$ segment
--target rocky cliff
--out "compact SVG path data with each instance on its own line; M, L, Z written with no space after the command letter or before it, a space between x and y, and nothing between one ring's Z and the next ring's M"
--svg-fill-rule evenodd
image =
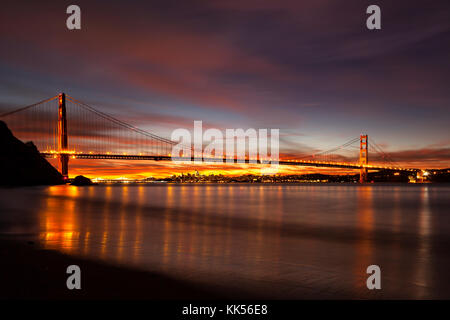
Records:
M23 143L15 137L4 122L0 120L0 185L9 186L51 185L64 183L62 175L40 155L38 150L32 142Z

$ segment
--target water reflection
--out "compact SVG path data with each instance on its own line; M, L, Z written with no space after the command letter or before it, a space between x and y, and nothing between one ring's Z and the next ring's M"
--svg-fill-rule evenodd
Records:
M141 185L138 188L138 193L137 204L138 204L136 212L135 223L135 233L134 231L135 237L133 247L133 263L138 264L140 260L140 252L142 248L143 242L143 216L142 218L143 213L143 209L145 202L145 187Z
M373 189L369 186L363 186L357 189L357 202L358 208L356 213L357 229L360 239L356 245L357 251L356 249L355 267L354 272L355 278L354 282L357 289L362 288L366 285L363 279L367 277L366 271L368 266L375 264L379 265L379 263L373 261L373 253L374 249L373 236L373 230L375 226L374 220L373 195Z
M436 259L441 259L442 249L433 247L437 226L446 234L439 243L446 242L450 229L449 216L443 210L449 203L445 188L435 191L430 187L378 186L244 185L180 185L142 186L104 186L82 187L58 186L36 191L33 195L41 200L40 205L26 210L37 210L39 237L43 247L167 273L171 275L225 287L238 288L283 298L314 297L335 297L337 293L349 297L373 297L373 293L368 293L365 285L367 265L376 264L382 268L383 277L381 297L421 298L430 296L435 288L444 293L449 291L436 276Z
M425 186L421 190L421 209L419 212L418 232L420 236L419 241L418 255L416 263L415 282L418 285L419 289L416 294L416 299L422 299L426 297L428 288L430 284L430 272L429 268L431 263L432 257L430 253L430 244L431 222L431 212L429 194L429 188Z
M78 191L77 187L70 187L62 189L55 187L49 187L49 194L51 196L45 198L45 205L41 207L42 213L40 216L41 220L41 228L45 231L41 232L41 238L45 239L44 243L46 247L56 247L68 252L72 251L78 245L74 242L78 242L80 235L80 228L76 210ZM62 201L60 197L66 195L72 198L67 201ZM64 214L57 214L61 209ZM64 206L61 208L61 203Z

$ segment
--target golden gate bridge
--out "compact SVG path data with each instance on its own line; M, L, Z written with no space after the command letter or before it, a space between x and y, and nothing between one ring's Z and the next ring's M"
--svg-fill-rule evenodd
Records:
M178 143L141 129L122 121L84 103L68 95L62 93L53 97L28 106L5 113L0 116L18 138L24 141L33 141L43 157L59 159L62 175L67 180L69 171L69 159L99 159L163 161L172 160L172 147ZM356 169L360 174L360 182L366 182L369 170L383 170L401 172L409 171L416 172L421 169L400 167L371 137L371 148L380 160L375 164L369 164L369 140L368 135L360 135L336 147L301 158L289 158L279 159L279 165L324 167L331 168ZM267 159L240 159L236 158L230 159L225 157L217 158L201 158L205 162L234 163L246 163L267 164ZM358 155L354 161L336 161L339 156L338 152L352 148L359 150ZM197 156L177 158L184 161L198 161ZM192 150L193 146L184 146Z

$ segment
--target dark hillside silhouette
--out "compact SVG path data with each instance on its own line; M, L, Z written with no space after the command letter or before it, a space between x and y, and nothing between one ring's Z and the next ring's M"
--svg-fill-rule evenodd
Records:
M15 137L4 122L0 120L0 185L7 186L18 186L47 185L60 184L64 183L62 175L49 163L41 156L35 145L31 142L24 143Z

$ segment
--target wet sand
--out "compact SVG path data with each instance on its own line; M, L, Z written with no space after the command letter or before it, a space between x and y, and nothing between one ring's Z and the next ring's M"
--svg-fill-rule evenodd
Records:
M198 299L227 299L227 294L217 292L212 288L206 289L183 280L176 280L164 275L128 268L120 267L91 260L68 255L52 250L47 250L39 248L36 243L27 241L0 240L0 299L37 299L50 300L119 299L150 299L154 300L183 299L193 300ZM81 270L81 290L69 290L66 286L67 276L66 267L73 264L79 266Z

